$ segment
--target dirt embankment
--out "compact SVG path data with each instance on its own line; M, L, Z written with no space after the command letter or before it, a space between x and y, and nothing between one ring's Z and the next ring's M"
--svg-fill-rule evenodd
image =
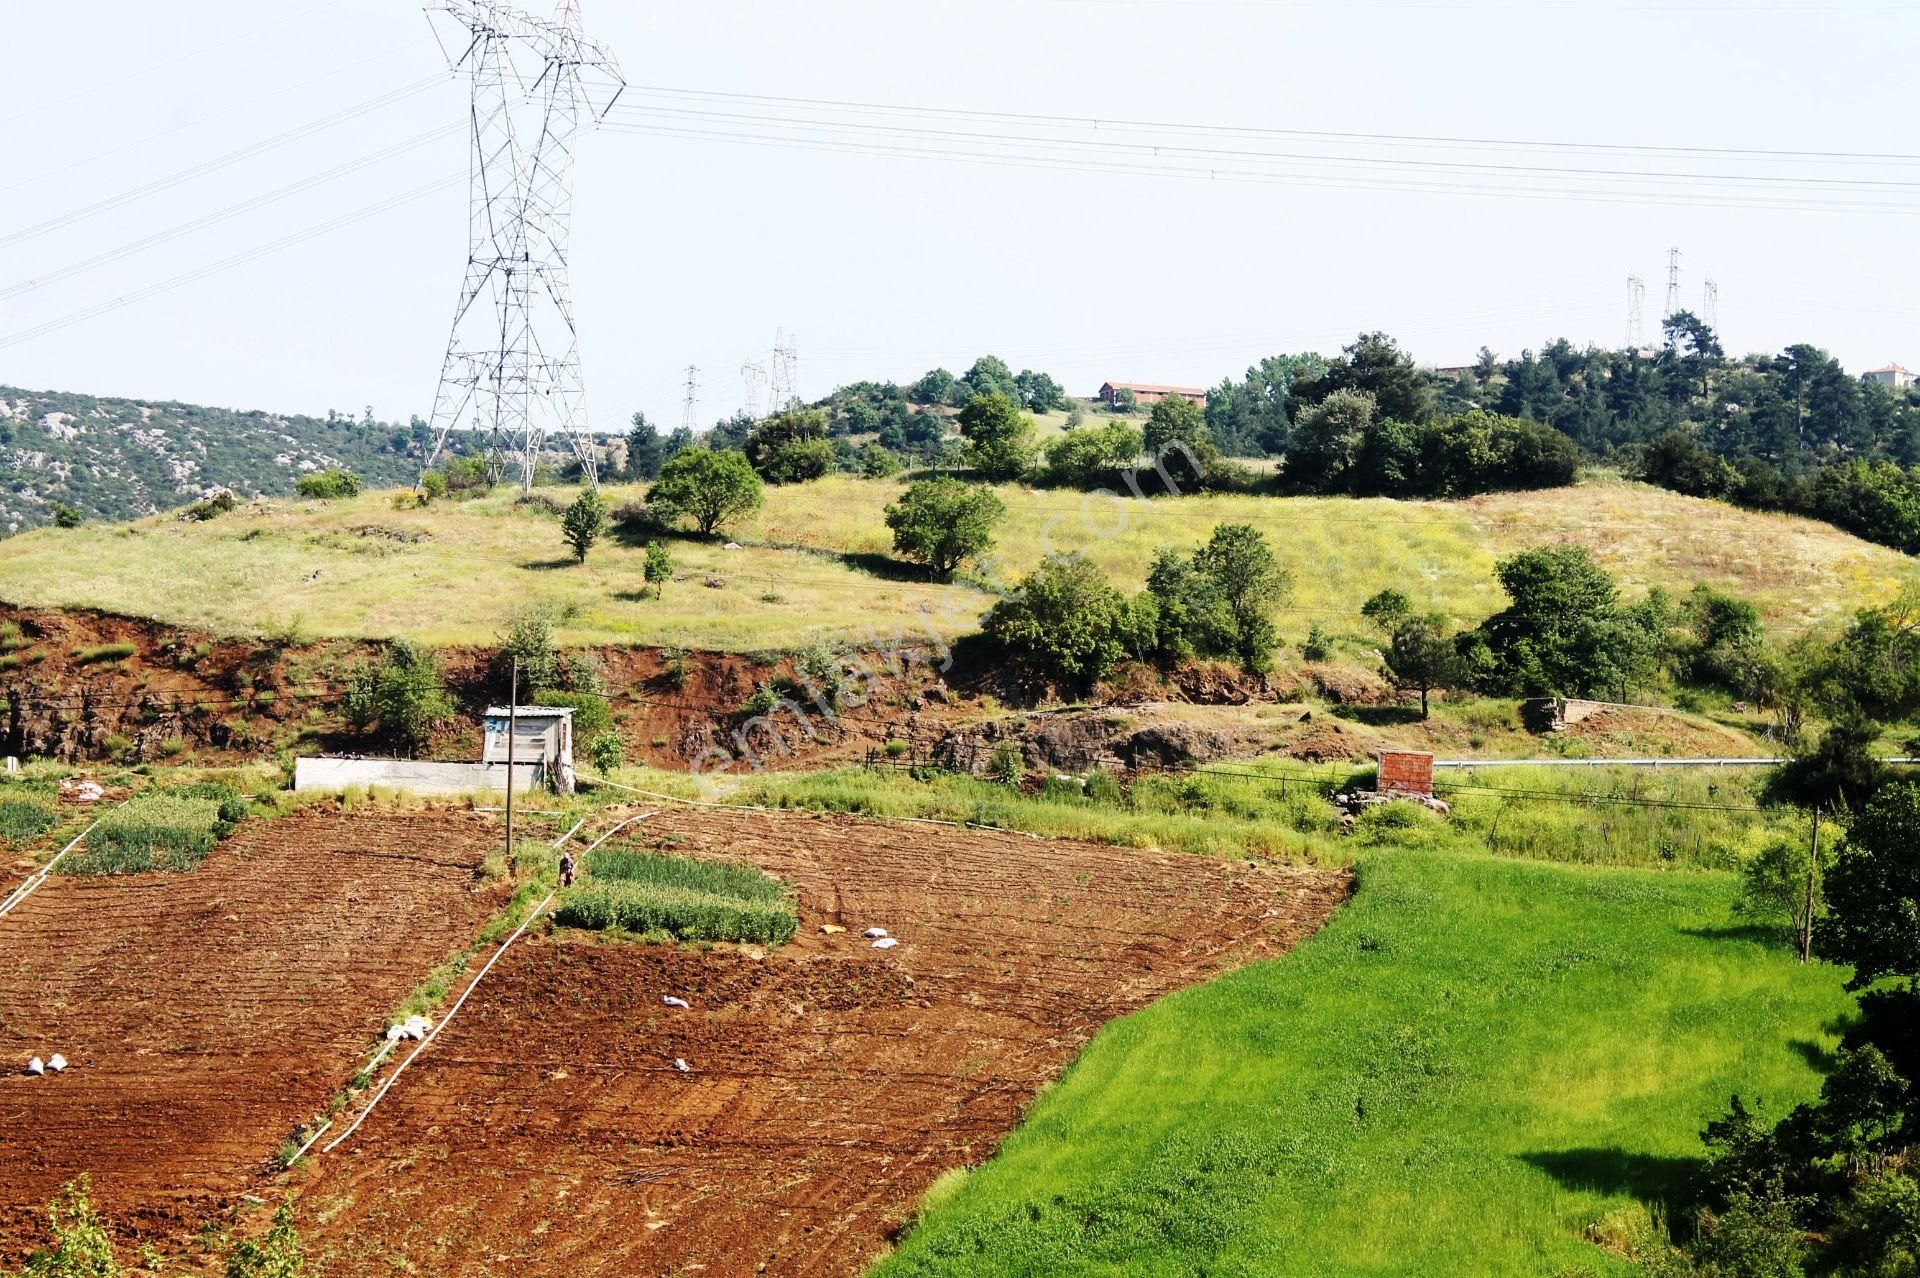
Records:
M433 968L464 948L499 901L500 889L477 882L476 873L498 835L492 819L468 813L354 814L310 811L278 819L248 821L194 873L87 878L56 875L0 924L0 1209L0 1270L46 1242L44 1208L61 1184L85 1172L124 1244L145 1240L176 1248L260 1183L280 1142L325 1105L398 1004ZM27 1059L57 1052L72 1062L66 1073L37 1079L20 1072Z
M644 822L645 842L684 853L745 859L791 882L798 891L800 938L774 953L597 943L560 934L514 948L350 1143L318 1162L300 1190L316 1278L396 1271L442 1275L853 1275L865 1268L940 1172L988 1159L1034 1098L1101 1025L1174 990L1255 958L1277 955L1319 927L1350 891L1345 872L1267 867L920 825L891 825L823 815L672 810ZM870 925L889 929L899 947L876 951L859 933ZM693 1004L685 1012L662 1004L669 994Z

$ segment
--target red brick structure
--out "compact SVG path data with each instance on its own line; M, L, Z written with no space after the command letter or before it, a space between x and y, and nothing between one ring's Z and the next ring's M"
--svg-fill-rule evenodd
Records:
M1379 772L1376 789L1383 794L1403 794L1432 798L1434 794L1433 781L1434 757L1431 753L1406 751L1383 751L1379 757Z
M1170 396L1182 398L1197 405L1205 406L1207 390L1198 388L1124 382L1108 382L1103 384L1098 393L1098 399L1107 404L1113 404L1121 391L1131 391L1140 405L1150 405Z

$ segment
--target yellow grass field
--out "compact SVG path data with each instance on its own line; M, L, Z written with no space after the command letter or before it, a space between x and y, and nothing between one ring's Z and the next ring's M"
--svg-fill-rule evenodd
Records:
M1812 521L1753 513L1602 477L1560 490L1447 502L1215 496L1146 501L1008 486L998 490L1009 509L993 558L957 587L936 586L893 564L883 510L904 484L837 475L809 485L769 489L764 510L728 532L739 547L675 538L676 575L660 601L642 590L642 548L608 537L581 567L571 562L552 514L516 504L512 493L399 511L388 492L338 502L264 501L203 524L161 515L129 525L38 530L0 543L0 597L15 604L89 606L237 634L292 628L311 636L407 636L435 644L490 642L513 612L535 604L563 609L567 642L644 644L749 651L972 629L993 597L990 585L1014 583L1049 551L1086 552L1126 590L1138 589L1157 546L1196 547L1218 522L1249 522L1265 532L1295 576L1295 597L1280 627L1295 642L1311 624L1360 638L1359 602L1387 585L1470 625L1501 605L1494 562L1522 548L1565 540L1588 546L1633 596L1655 584L1680 593L1703 581L1755 599L1774 627L1790 633L1827 624L1888 595L1911 566L1907 558ZM612 488L615 505L640 490ZM564 503L574 489L541 490Z

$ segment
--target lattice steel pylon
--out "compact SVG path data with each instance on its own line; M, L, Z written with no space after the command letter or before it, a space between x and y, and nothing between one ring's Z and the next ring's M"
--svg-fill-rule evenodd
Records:
M568 265L575 147L583 122L601 119L626 86L612 52L583 35L578 0L561 0L552 20L539 19L497 0L432 0L425 8L437 31L457 30L465 45L444 44L450 65L470 77L472 133L469 256L433 410L434 462L453 430L474 430L486 438L489 473L497 481L512 470L530 490L544 443L556 434L570 441L590 484L597 485Z

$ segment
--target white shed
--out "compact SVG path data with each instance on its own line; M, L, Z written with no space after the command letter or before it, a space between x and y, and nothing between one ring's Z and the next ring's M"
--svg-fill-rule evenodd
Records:
M505 764L508 759L509 724L513 725L512 759L516 765L539 763L555 789L569 794L575 789L572 708L521 706L510 711L508 707L491 707L486 711L482 762L488 764Z

